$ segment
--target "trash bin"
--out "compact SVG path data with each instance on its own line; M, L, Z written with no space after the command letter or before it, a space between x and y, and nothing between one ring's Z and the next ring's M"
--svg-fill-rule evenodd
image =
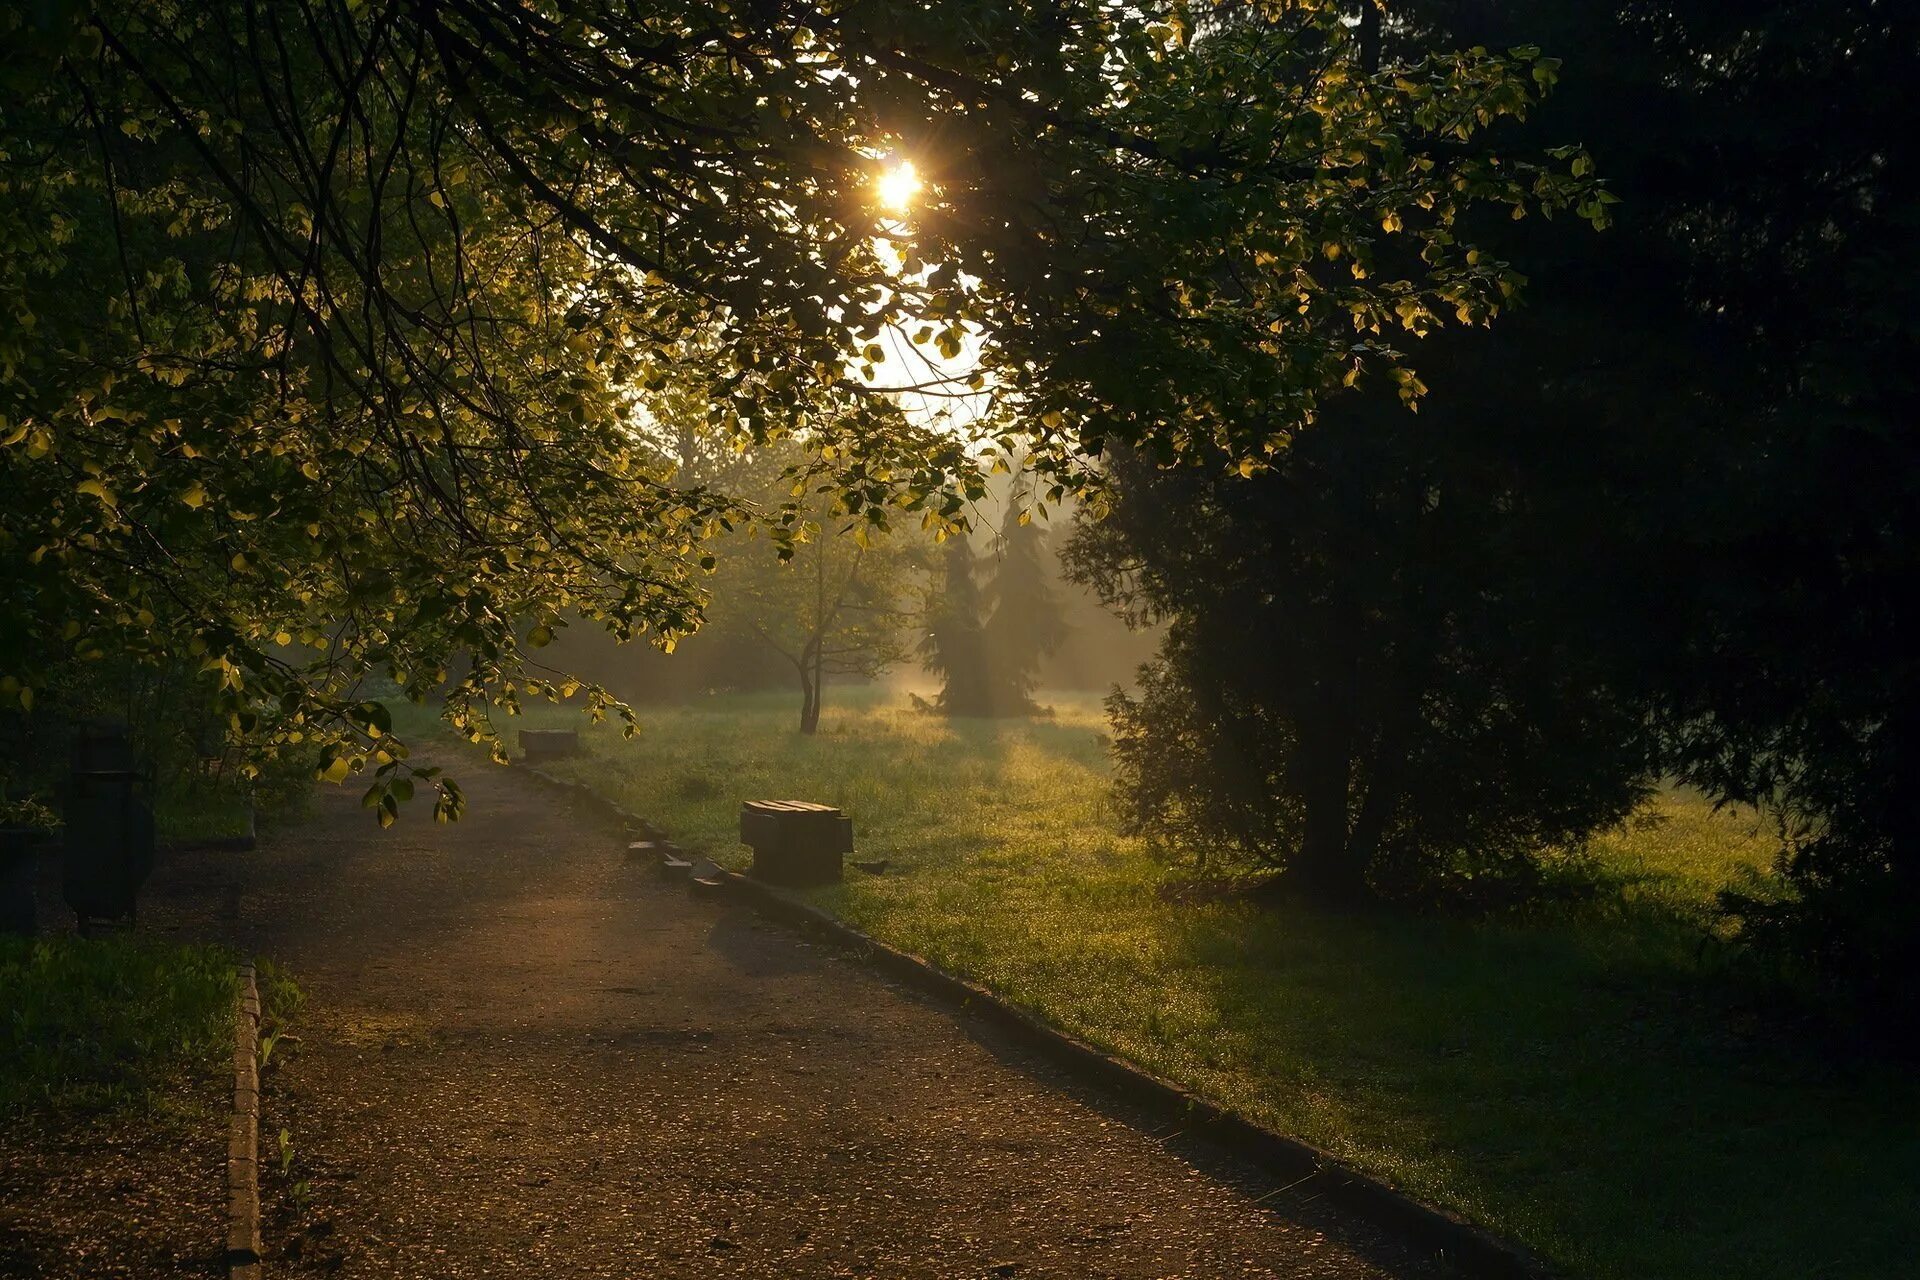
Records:
M84 934L96 923L134 922L138 892L154 866L155 820L148 800L149 780L137 769L127 727L106 721L82 724L75 736L64 813L63 893Z

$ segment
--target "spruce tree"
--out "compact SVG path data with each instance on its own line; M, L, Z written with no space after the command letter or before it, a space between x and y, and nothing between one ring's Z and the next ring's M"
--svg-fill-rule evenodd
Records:
M977 577L977 558L965 534L957 534L946 541L943 580L928 612L928 629L918 648L926 669L942 678L942 688L933 703L934 708L947 715L976 716L991 714L993 700L989 683L982 596Z
M1046 561L1047 533L1036 523L1011 520L1001 539L1001 554L987 596L992 609L984 634L994 715L1028 715L1038 710L1031 697L1041 662L1059 646L1067 633L1062 611L1049 582Z

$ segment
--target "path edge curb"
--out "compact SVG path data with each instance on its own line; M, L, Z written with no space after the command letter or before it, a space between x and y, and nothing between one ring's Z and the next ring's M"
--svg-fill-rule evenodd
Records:
M722 868L718 879L724 893L778 922L824 936L889 975L966 1012L978 1015L1091 1085L1100 1087L1151 1113L1201 1129L1205 1138L1273 1175L1350 1210L1478 1280L1562 1280L1564 1274L1531 1251L1443 1209L1424 1202L1310 1144L1254 1122L1054 1026L981 985L948 972L927 959L879 941L831 913L748 876ZM556 791L585 800L628 828L658 831L658 827L583 784L516 761L521 771Z
M237 966L233 1064L234 1078L227 1163L228 1207L225 1257L230 1280L259 1280L262 1274L258 1142L260 1099L258 1044L261 1009L255 966L250 960Z
M885 973L991 1023L1086 1081L1153 1113L1201 1130L1206 1138L1310 1194L1320 1194L1477 1277L1489 1280L1556 1280L1558 1274L1535 1255L1435 1206L1428 1205L1304 1142L1258 1124L1051 1025L985 987L948 972L928 960L879 941L828 912L745 875L722 870L730 896L783 923L825 935Z

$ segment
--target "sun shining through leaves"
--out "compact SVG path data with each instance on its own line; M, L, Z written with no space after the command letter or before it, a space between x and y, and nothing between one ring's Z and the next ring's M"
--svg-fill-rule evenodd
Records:
M892 165L880 174L876 181L876 195L882 206L892 212L903 213L909 210L923 185L911 160L902 160Z
M961 524L986 446L1017 453L1051 502L1101 481L1093 451L1174 448L1214 468L1267 458L1347 379L1392 375L1410 401L1420 389L1387 335L1490 318L1519 276L1449 230L1463 200L1606 211L1583 152L1493 162L1454 153L1461 121L1516 115L1553 81L1536 48L1442 55L1388 81L1324 70L1357 50L1336 6L1301 6L1302 23L1229 23L1202 42L1129 6L1070 2L1059 22L1006 21L938 66L888 49L948 47L951 21L929 5L838 8L830 30L780 15L728 60L708 57L708 5L655 7L569 0L575 23L527 27L513 2L347 8L268 63L218 1L175 23L135 0L101 0L54 16L23 46L5 6L6 63L29 90L6 101L0 146L32 180L0 207L0 294L33 325L0 334L0 579L16 584L0 622L0 711L37 715L73 655L169 663L186 651L253 766L301 747L324 779L369 772L373 802L391 817L417 773L386 741L388 710L355 690L375 670L504 752L482 708L577 695L599 714L631 715L603 685L530 675L531 653L577 620L669 647L700 624L708 597L700 544L751 518L791 554L796 527L711 487L663 483L670 450L632 427L638 389L685 406L687 457L797 432L848 519ZM339 165L308 166L312 126L372 129ZM171 136L202 117L238 124L187 147ZM1369 271L1331 287L1320 267L1332 253ZM1402 163L1421 147L1441 147L1447 165ZM1277 127L1305 109L1313 128Z

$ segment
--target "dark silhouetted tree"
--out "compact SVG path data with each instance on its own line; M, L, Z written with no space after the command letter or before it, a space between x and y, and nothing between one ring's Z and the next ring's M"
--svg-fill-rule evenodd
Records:
M1027 715L1037 710L1032 695L1041 663L1059 647L1066 634L1063 612L1050 584L1045 530L1023 513L1017 516L1010 513L1000 538L985 602L990 610L984 630L984 645L992 691L991 709L998 715Z
M1920 9L1899 3L1832 5L1813 0L1672 0L1626 7L1516 0L1419 0L1395 7L1399 34L1422 48L1515 37L1578 53L1579 68L1524 128L1535 137L1580 137L1621 197L1619 222L1602 238L1536 219L1489 231L1488 245L1532 276L1528 314L1476 346L1442 334L1430 370L1436 421L1448 432L1505 422L1517 449L1571 451L1585 468L1530 487L1537 505L1591 505L1580 537L1562 539L1580 576L1624 593L1670 766L1719 797L1758 804L1780 819L1782 883L1775 892L1728 895L1746 938L1792 959L1895 1036L1920 1037L1920 705L1920 434L1913 408L1920 386L1920 146Z
M926 611L927 627L918 649L926 669L941 679L942 685L931 706L942 713L958 716L982 716L992 714L994 699L988 664L982 593L978 578L978 558L965 532L955 532L947 538L941 560L943 569Z
M1521 131L1535 143L1580 137L1619 197L1617 225L1598 238L1564 221L1462 218L1458 230L1530 276L1527 309L1486 336L1436 331L1421 342L1422 412L1362 447L1348 414L1332 406L1245 488L1286 515L1214 477L1234 461L1191 452L1203 475L1170 479L1154 469L1178 457L1146 450L1118 536L1160 541L1159 520L1228 553L1220 560L1124 546L1103 554L1107 569L1134 564L1164 578L1132 598L1170 613L1176 634L1122 736L1123 764L1168 772L1152 789L1186 796L1210 827L1237 824L1281 852L1339 844L1334 821L1309 841L1304 795L1348 790L1348 839L1366 835L1363 762L1379 745L1319 725L1327 708L1368 706L1409 672L1418 682L1415 729L1453 743L1463 767L1426 774L1419 752L1381 754L1417 776L1483 780L1444 804L1553 817L1560 789L1536 790L1541 772L1570 777L1594 756L1631 764L1651 724L1662 763L1721 797L1766 805L1782 820L1782 893L1729 898L1750 939L1777 945L1896 1027L1920 1025L1920 810L1911 778L1920 745L1920 446L1911 409L1920 372L1920 179L1912 119L1920 110L1920 17L1911 6L1783 0L1676 0L1628 7L1515 0L1414 0L1393 7L1379 34L1385 73L1445 46L1535 41L1579 60ZM1219 748L1206 770L1155 757L1156 739L1231 742L1230 730L1252 755ZM1560 822L1501 820L1516 842L1548 837ZM1250 542L1226 539L1177 506L1226 517ZM1331 744L1306 765L1295 733ZM1481 734L1504 723L1514 734L1497 750ZM1577 682L1552 693L1555 669Z
M1119 789L1134 825L1202 856L1279 867L1308 892L1333 900L1523 882L1535 851L1620 820L1645 793L1652 738L1639 701L1625 693L1611 653L1585 644L1586 629L1611 625L1606 596L1572 574L1525 507L1501 499L1511 472L1497 457L1471 456L1395 405L1328 414L1271 468L1248 479L1230 468L1119 463L1113 514L1078 530L1066 553L1072 575L1139 617L1168 622L1160 656L1143 670L1139 693L1111 697Z

